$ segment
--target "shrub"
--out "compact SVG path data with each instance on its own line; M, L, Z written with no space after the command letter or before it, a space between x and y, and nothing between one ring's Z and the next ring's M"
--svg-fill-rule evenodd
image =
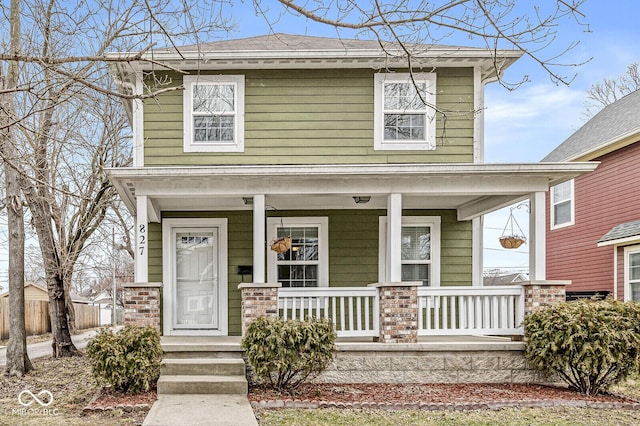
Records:
M572 389L587 395L595 395L606 390L612 385L624 379L640 366L640 304L619 302L612 299L607 299L602 301L584 300L560 303L540 310L527 316L524 321L526 348L526 356L531 366L543 372L546 376L557 375Z
M326 369L333 358L336 351L335 342L336 335L332 324L328 321L312 319L307 321L278 319L261 317L251 323L242 342L242 347L257 378L280 392L290 393L307 380L313 379Z
M103 329L88 343L87 353L92 365L92 373L100 385L110 385L117 391L125 393L138 393L148 391L152 383L158 379L160 372L160 364L162 356L162 350L158 331L150 327L143 327L128 326L115 333L109 329Z

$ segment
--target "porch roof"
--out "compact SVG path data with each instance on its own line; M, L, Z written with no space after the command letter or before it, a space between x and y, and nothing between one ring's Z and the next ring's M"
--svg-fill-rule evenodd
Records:
M403 209L457 209L459 220L467 220L529 197L530 193L547 191L550 185L593 171L599 163L591 162L574 162L570 163L519 163L499 164L477 163L413 164L289 165L260 165L188 167L139 167L106 169L108 174L128 208L135 215L137 194L148 196L150 220L159 221L161 210L233 210L252 209L250 205L245 206L242 198L264 193L268 198L268 203L280 209L324 209L333 208L386 209L388 193L403 193ZM370 203L355 204L352 196L371 196Z

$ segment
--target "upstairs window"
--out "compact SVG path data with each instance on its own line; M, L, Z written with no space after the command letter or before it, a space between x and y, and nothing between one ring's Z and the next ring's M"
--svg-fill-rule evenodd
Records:
M374 150L435 150L435 101L436 75L431 73L414 73L412 80L412 75L407 73L378 73L374 78L375 117L374 122Z
M184 96L184 152L244 152L244 76L220 75L222 76L184 76L185 89Z
M550 207L551 229L559 228L572 225L574 224L574 180L569 180L554 186L551 188L550 203Z

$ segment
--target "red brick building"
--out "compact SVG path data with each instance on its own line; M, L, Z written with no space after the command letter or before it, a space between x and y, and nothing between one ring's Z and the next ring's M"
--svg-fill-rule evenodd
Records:
M601 163L595 171L552 187L547 196L548 211L546 228L547 262L547 279L570 279L573 283L567 287L567 292L591 292L606 291L622 300L640 300L640 91L636 91L606 107L541 161L546 162L569 161L595 161Z

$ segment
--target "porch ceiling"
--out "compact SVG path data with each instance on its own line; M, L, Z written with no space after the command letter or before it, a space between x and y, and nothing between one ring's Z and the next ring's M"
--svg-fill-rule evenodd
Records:
M457 209L459 220L467 220L525 198L534 192L547 191L550 185L595 170L597 163L581 163L476 164L438 164L250 166L116 168L106 170L130 210L135 215L135 195L146 195L157 217L162 210L232 210L251 209L251 205L245 205L242 198L265 193L268 204L280 209L322 209L335 208L386 209L388 193L402 193L404 208L442 209ZM367 204L355 204L352 196L372 196Z

